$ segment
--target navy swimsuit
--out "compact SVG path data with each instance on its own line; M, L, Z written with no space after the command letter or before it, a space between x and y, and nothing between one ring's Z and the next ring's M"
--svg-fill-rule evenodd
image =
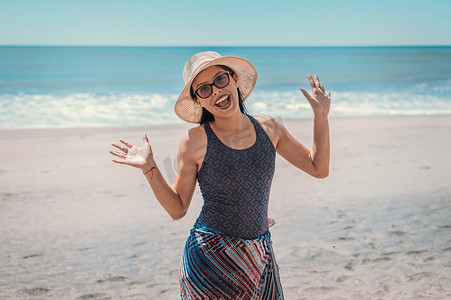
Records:
M266 233L268 229L268 204L271 184L275 167L275 149L270 139L260 125L252 116L248 115L254 126L256 134L256 141L252 146L246 149L233 149L222 143L213 131L208 122L204 126L207 137L207 148L203 164L197 176L204 203L199 218L208 225L228 235L248 239L256 238Z

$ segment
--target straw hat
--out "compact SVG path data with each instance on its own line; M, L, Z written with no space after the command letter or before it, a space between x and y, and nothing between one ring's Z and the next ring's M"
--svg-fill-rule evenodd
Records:
M178 117L187 122L192 123L199 123L202 115L202 107L190 96L190 89L193 81L198 74L203 70L214 65L223 65L229 67L237 74L238 80L239 90L243 101L250 95L256 83L257 77L257 72L254 66L247 60L239 57L231 56L222 56L216 52L210 51L196 53L189 59L184 68L183 75L185 86L177 100L174 107L174 110Z

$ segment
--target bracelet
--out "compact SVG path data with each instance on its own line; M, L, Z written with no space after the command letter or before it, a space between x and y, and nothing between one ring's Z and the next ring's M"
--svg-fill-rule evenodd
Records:
M153 177L153 169L159 170L158 169L155 165L154 167L153 167L149 170L144 173L144 175L145 175L150 172L151 172L151 178L150 178L152 181ZM161 173L160 176L161 178Z
M150 172L152 171L153 173L153 169L154 169L158 168L154 166L155 167L153 167L149 170L143 173L145 175Z

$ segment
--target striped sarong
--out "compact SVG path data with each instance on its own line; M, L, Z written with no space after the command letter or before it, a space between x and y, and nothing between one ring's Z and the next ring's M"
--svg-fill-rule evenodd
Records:
M248 240L223 234L198 219L191 230L185 246L180 268L181 299L188 299L283 299L283 293L280 281L278 267L276 263L269 230L261 236L255 239Z

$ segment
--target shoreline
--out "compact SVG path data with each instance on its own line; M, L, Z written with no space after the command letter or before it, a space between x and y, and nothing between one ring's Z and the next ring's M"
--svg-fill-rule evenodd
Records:
M161 124L124 125L113 126L109 125L101 126L90 126L68 127L59 127L19 128L0 128L0 132L7 132L12 131L16 132L25 131L43 131L60 130L58 131L66 130L70 131L85 130L96 130L105 131L117 129L130 130L136 130L140 129L153 128L153 127L163 129L165 128L182 127L190 128L198 125L189 123L182 121L177 121L173 123ZM417 118L446 118L451 117L451 114L436 114L414 115L399 115L395 114L393 115L367 115L345 116L335 115L337 116L329 116L329 121L347 119L354 119L358 120L365 119L389 119L398 118L402 119ZM285 117L287 118L280 118L280 116L272 116L277 119L284 121L284 120L292 122L300 121L313 120L313 115L309 117L293 118ZM264 115L262 114L256 114L250 113L252 116L257 115Z

